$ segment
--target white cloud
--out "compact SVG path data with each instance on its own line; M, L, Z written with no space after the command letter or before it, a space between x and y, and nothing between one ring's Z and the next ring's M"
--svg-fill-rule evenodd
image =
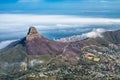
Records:
M27 63L26 62L22 62L21 61L20 66L27 66Z
M0 24L4 29L7 25L7 27L13 26L11 27L16 26L14 27L18 26L19 27L24 26L28 26L28 27L32 25L35 26L33 25L38 26L44 28L51 28L55 27L53 28L73 27L73 26L76 27L76 25L95 24L109 24L116 23L120 23L120 19L116 19L102 18L85 18L77 16L73 16L59 15L38 15L22 14L0 14ZM42 24L52 24L56 25L56 27L52 26L51 27L49 26L42 26Z
M103 32L104 34L105 30L101 28L97 28L99 29L94 29L90 32L85 33L81 35L74 35L70 37L67 37L55 40L57 41L70 42L81 40L88 38L94 38L99 37L103 37L102 34Z
M38 2L42 0L40 0L20 0L17 2Z
M26 24L31 23L53 23L51 24L55 23L59 23L57 24L62 23L81 23L86 24L91 23L89 24L96 23L105 23L116 22L120 22L120 19L115 19L101 18L85 18L77 16L70 16L56 15L36 15L22 14L0 14L0 19L1 17L0 22L3 22L12 23L10 22L15 23L16 22L20 24L21 23L28 23Z
M104 29L93 29L92 31L81 35L81 37L91 38L102 37L102 33L106 32L105 31Z
M34 59L29 62L30 64L30 66L39 65L37 64L41 64L45 61Z
M73 25L65 24L56 24L57 27L71 27Z
M6 40L8 41L4 41L0 42L0 49L4 48L10 44L11 43L17 40Z

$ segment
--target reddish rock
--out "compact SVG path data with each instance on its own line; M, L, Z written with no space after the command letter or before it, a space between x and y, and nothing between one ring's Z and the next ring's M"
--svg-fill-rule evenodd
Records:
M56 41L50 40L40 35L37 31L35 27L30 27L28 34L26 37L25 45L27 53L30 55L41 55L54 54L58 54L62 53L63 49L67 43L58 42Z

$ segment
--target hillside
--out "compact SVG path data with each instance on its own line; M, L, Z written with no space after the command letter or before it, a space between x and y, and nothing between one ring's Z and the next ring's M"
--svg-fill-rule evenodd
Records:
M30 27L27 36L20 40L12 43L5 48L0 51L0 80L11 80L15 79L16 80L44 80L42 79L49 80L94 80L92 79L103 80L110 79L115 80L119 80L120 78L120 51L120 45L119 47L120 41L120 35L119 37L120 31L109 31L102 33L103 37L89 38L83 40L79 40L72 42L62 42L50 40L46 38L38 33L35 27Z

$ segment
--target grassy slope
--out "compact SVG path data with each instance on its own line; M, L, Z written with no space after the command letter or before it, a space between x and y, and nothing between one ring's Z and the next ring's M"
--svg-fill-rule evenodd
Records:
M25 51L23 50L23 46L20 44L14 47L1 52L0 55L0 62L6 62L11 63L16 62L20 62L25 59L26 55Z

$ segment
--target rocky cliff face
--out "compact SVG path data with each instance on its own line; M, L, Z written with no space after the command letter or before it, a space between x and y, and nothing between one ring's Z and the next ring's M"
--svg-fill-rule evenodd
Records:
M68 43L64 42L61 42L50 40L40 35L35 28L36 27L30 27L28 34L26 37L25 43L25 47L28 55L50 55L55 54L53 55L58 54L60 54L66 56L68 58L70 58L76 61L77 60L79 60L78 54L82 52L81 51L80 49L84 46L83 45L81 41L77 42L72 42Z
M67 44L66 43L58 42L50 40L40 35L37 31L35 27L30 27L29 31L26 37L25 42L26 52L27 50L28 55L40 55L55 54L59 54L63 51L63 47Z
M35 27L30 27L29 30L28 35L27 33L26 40L28 41L35 40L33 39L39 38L39 39L43 36L40 36L40 35L37 31Z

